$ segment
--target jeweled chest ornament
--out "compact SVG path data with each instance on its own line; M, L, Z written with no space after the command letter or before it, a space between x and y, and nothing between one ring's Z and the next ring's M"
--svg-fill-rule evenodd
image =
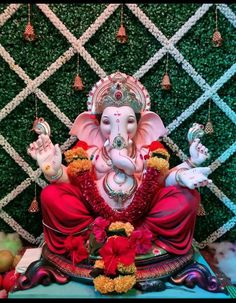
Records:
M123 149L127 147L125 140L121 135L117 135L114 139L112 145L112 147L119 150Z

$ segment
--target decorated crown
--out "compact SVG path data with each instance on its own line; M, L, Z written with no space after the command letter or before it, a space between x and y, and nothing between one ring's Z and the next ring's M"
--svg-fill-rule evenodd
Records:
M87 103L88 110L93 114L101 114L106 107L113 106L118 107L125 106L129 106L133 109L135 113L139 113L150 109L150 98L148 93L144 86L136 79L133 77L120 72L117 72L99 80L94 86L90 92L89 97Z

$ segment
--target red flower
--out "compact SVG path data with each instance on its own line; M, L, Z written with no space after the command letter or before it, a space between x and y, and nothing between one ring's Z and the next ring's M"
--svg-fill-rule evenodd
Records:
M92 231L94 235L97 242L103 242L106 238L106 228L110 225L110 221L107 220L102 218L103 217L97 217L94 222L92 227Z
M76 145L71 148L74 149L80 147L84 149L85 150L89 149L88 148L88 144L84 141L79 140L76 144L74 144Z
M72 261L73 265L75 265L75 263L79 263L80 262L88 257L88 252L84 246L84 241L82 236L72 237L74 236L70 235L65 239L64 243L65 249L68 251Z
M154 141L150 144L149 149L149 151L153 151L157 149L161 148L165 149L163 145L158 141Z
M126 266L130 265L134 262L135 254L135 250L133 246L131 246L129 241L126 237L118 236L114 236L109 238L108 238L107 242L104 245L99 251L99 252L103 259L105 268L105 274L107 275L112 274L116 274L116 271L118 263L122 263Z
M152 237L152 233L147 229L146 229L142 228L144 229L139 229L132 232L130 239L131 243L136 247L136 253L139 254L143 254L147 253L150 250L152 246L152 241L151 243Z

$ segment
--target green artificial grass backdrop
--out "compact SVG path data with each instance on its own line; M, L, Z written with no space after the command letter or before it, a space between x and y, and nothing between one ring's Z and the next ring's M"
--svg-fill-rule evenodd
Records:
M115 37L120 25L120 7L116 10L86 43L84 47L107 74L119 71L132 75L163 46L158 41L128 8L124 5L124 23L128 37L128 43L120 44ZM31 5L31 20L37 36L36 41L28 42L24 40L23 35L27 22L27 4L22 4L13 16L1 27L0 44L8 51L15 61L32 80L38 76L68 49L72 46L35 4ZM222 46L218 48L212 46L212 37L215 27L215 4L207 12L183 37L175 46L179 51L209 85L213 85L236 61L236 32L234 26L218 11L218 18L219 29L224 40ZM150 93L152 110L159 113L166 127L198 98L203 94L202 90L176 61L170 54L168 68L172 86L171 91L164 91L161 86L161 81L165 71L166 56L157 62L140 80ZM81 56L79 56L79 70L85 89L77 92L72 89L77 67L77 55L75 55L39 87L73 123L78 114L86 110L87 95L99 77ZM33 169L37 169L36 163L27 155L26 150L29 144L38 138L31 130L35 115L35 95L31 94L6 116L0 122L0 133ZM139 7L169 40L196 11L202 4L195 3L185 4L139 4ZM48 5L75 37L79 38L104 10L108 4L62 4L57 3ZM196 219L195 239L200 242L236 215L207 188L201 188L202 201L207 215ZM211 159L206 162L206 166L216 159L235 142L236 126L220 109L212 100L211 117L215 133L202 137L202 143L206 145L211 153ZM9 203L1 209L7 213L25 229L36 237L42 233L41 212L32 214L27 211L34 196L34 182ZM1 181L0 199L2 199L29 176L21 168L0 145ZM0 56L0 111L27 86ZM235 193L236 185L236 158L234 154L209 176L217 187L236 205ZM170 138L188 155L187 132L194 122L207 124L209 99L192 115L170 134ZM44 118L51 126L53 143L63 144L69 137L69 128L58 119L41 100L36 99L38 107L38 116ZM236 108L236 96L235 75L230 80L219 89L218 94L222 99L234 112ZM223 235L220 239L235 240L236 234L235 227ZM0 231L13 232L12 228L0 216ZM172 151L171 167L182 162ZM236 4L227 4L234 14L236 13ZM1 15L9 4L0 4ZM41 188L37 185L37 198L39 202Z

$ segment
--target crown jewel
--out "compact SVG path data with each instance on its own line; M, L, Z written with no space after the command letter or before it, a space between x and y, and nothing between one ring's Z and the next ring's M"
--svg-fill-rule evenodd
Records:
M111 106L119 107L124 106L129 106L133 109L135 113L139 113L144 110L149 110L150 106L150 100L148 92L146 90L137 79L122 73L117 72L105 78L104 78L97 82L91 91L89 95L88 103L88 109L94 114L102 113L105 108Z

